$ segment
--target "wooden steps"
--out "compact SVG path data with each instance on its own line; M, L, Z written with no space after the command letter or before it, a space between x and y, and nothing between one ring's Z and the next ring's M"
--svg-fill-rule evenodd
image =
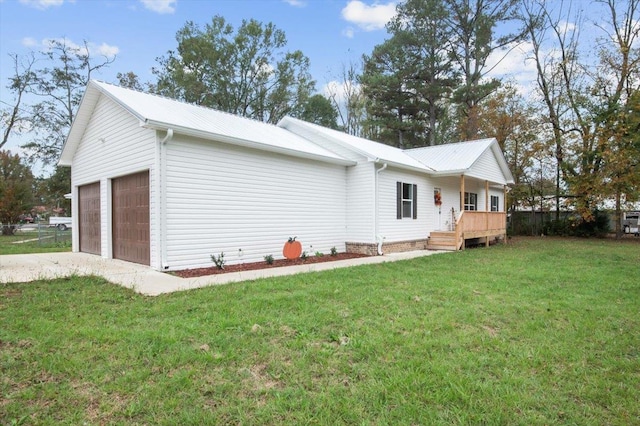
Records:
M427 248L431 250L446 250L455 251L459 248L456 242L456 235L455 231L435 231L430 233L430 236L428 240Z

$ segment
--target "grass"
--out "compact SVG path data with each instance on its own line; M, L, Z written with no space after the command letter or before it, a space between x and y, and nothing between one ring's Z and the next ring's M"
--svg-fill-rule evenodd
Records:
M598 240L523 239L512 244L404 261L221 286L148 298L98 279L84 277L0 286L0 422L7 424L411 424L619 425L640 424L640 297L640 244Z
M59 231L54 228L43 227L39 233L38 230L18 231L16 235L7 236L5 235L0 235L0 255L52 252L71 251L71 231Z

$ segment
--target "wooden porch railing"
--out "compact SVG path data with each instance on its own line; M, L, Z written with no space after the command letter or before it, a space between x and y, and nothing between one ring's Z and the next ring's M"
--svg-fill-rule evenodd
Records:
M464 240L474 238L486 238L487 246L489 242L489 237L502 236L506 236L506 212L463 211L462 210L455 221L455 228L457 248L461 248L464 243Z

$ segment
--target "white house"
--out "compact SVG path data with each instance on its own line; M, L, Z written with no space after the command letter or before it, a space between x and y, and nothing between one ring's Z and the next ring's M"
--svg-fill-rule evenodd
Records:
M430 247L459 249L466 239L481 238L486 242L505 233L506 216L504 206L506 186L514 181L495 138L405 151L285 116L276 126L96 81L89 83L58 163L72 168L72 206L74 222L73 250L150 265L156 270L175 270L211 266L211 256L224 252L228 264L261 261L265 255L281 256L282 247L289 237L296 236L306 252L353 251L371 254Z

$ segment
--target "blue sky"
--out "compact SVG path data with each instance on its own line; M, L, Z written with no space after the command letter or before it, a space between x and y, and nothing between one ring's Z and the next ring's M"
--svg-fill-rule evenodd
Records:
M13 64L9 54L24 54L46 50L48 39L64 39L68 45L80 45L86 40L93 56L105 55L116 56L115 63L91 77L115 84L117 72L135 72L142 82L155 80L150 68L157 65L156 59L176 47L175 33L189 20L204 26L215 15L221 15L237 29L243 20L254 19L264 23L271 22L286 33L288 50L301 50L310 60L311 72L319 92L333 80L337 80L344 64L360 61L362 54L371 52L376 44L383 42L386 36L384 25L393 15L396 6L394 1L350 0L0 0L0 107L6 108L14 99L5 87L13 73ZM22 137L15 137L3 148L18 152L24 141Z
M144 81L154 79L149 70L157 63L155 59L176 47L175 34L189 19L204 26L215 15L221 15L237 29L243 19L252 18L265 23L272 22L286 33L290 50L300 50L310 58L312 75L317 82L318 89L337 76L343 63L359 60L363 53L370 53L375 45L382 42L386 35L383 24L392 16L395 5L391 2L378 3L342 0L66 0L0 0L0 75L3 87L12 70L7 54L43 49L45 40L62 38L79 45L84 39L91 44L92 53L116 54L117 59L103 74L95 77L113 83L117 72L134 71Z
M116 60L111 66L92 77L115 84L117 72L135 72L143 82L155 80L150 68L157 65L156 58L165 55L167 51L176 47L175 34L188 20L203 26L215 15L221 15L236 29L244 19L255 19L264 23L271 22L286 33L289 50L301 50L310 60L312 74L319 92L323 92L326 86L339 79L343 65L359 62L363 54L368 54L388 36L383 25L393 16L397 0L0 0L0 106L5 108L14 101L5 87L14 69L9 53L25 54L31 51L44 51L48 39L65 39L68 46L88 42L93 55L116 55ZM503 54L495 55L488 62L495 67L490 76L513 79L523 93L530 92L535 76L534 64L526 59L531 46L526 43L513 48L505 58ZM593 3L587 0L576 0L577 7L593 14ZM20 138L16 138L4 147L19 153ZM582 34L593 32L593 23L587 20L583 23Z

